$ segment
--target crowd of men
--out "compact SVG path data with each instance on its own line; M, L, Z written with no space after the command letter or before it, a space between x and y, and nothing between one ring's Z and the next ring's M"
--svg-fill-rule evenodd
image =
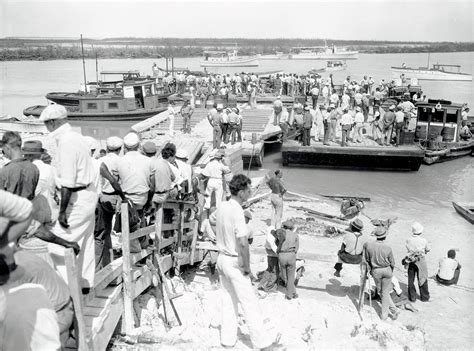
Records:
M59 105L49 105L40 116L56 145L53 159L39 140L25 141L16 132L6 132L2 138L2 151L7 162L0 167L0 312L2 343L5 350L32 349L57 349L65 345L70 334L73 317L73 308L68 287L68 278L65 260L65 248L72 248L77 256L82 293L88 295L94 283L95 274L110 263L112 258L111 231L121 232L120 203L127 202L136 216L130 222L131 230L147 224L162 204L170 198L194 201L196 215L201 223L210 208L216 207L230 195L226 185L231 175L229 169L223 162L224 152L216 150L200 175L195 175L184 149L177 149L173 143L164 144L157 156L157 146L152 142L142 142L136 133L128 133L123 139L115 136L107 138L105 154L98 158L94 157L99 148L98 142L75 131L68 122L66 109ZM140 250L150 242L131 242L131 251Z

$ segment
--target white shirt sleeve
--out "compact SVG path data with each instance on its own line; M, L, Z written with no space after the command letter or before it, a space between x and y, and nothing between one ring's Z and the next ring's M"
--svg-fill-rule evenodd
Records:
M246 226L243 210L239 210L241 211L236 211L234 219L235 223L235 234L236 238L247 237L248 233L247 224Z
M27 199L2 190L0 190L0 217L5 217L11 221L20 222L26 220L30 215L32 211L32 203Z

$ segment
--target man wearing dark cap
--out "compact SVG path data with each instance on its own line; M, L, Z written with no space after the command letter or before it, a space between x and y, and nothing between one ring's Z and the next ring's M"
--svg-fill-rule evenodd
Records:
M156 144L154 142L148 141L142 144L142 150L144 154L144 155L150 158L155 157L157 152Z
M22 142L20 135L15 132L7 132L2 136L3 151L4 155L10 160L0 171L0 188L11 193L24 197L30 200L34 198L37 185L39 178L39 169L23 156L21 148Z
M390 311L393 320L398 318L399 312L393 302L390 293L393 287L392 282L393 270L395 266L395 261L392 250L385 242L387 234L387 229L383 226L377 226L373 233L376 237L376 241L370 241L365 243L363 249L363 260L364 267L367 267L375 282L377 290L382 298L382 304L381 319L383 320L387 319Z
M334 275L337 277L340 277L340 272L342 268L343 263L352 264L360 264L362 260L362 253L364 244L369 241L369 238L363 234L362 230L364 225L360 219L356 219L350 223L350 227L346 231L341 248L338 252L338 262L334 265L335 271Z
M296 255L299 249L299 240L293 221L288 220L282 223L282 230L278 240L279 242L277 251L281 272L281 276L286 286L286 293L285 295L286 299L290 300L298 297L295 286L296 266Z
M313 125L313 116L310 110L310 108L308 105L304 107L303 123L302 134L303 132L302 139L302 145L305 146L310 146L311 133L311 129Z

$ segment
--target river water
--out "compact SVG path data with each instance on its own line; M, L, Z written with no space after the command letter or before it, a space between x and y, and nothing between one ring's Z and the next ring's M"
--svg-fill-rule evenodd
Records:
M425 234L434 248L428 258L430 273L435 273L437 261L450 248L460 248L458 256L464 267L459 283L474 288L473 274L474 256L470 253L474 248L474 227L456 213L452 206L451 201L474 201L474 158L466 157L459 160L432 166L422 166L418 172L403 173L284 167L284 178L290 190L308 194L346 194L372 197L372 201L367 203L366 213L373 218L399 217L386 241L394 247L397 263L405 252L404 243L410 232L411 223L416 220L425 226ZM0 62L0 115L21 115L23 109L29 106L45 104L45 94L54 91L76 91L83 80L82 60ZM399 66L403 62L412 67L426 66L428 54L389 54L373 55L361 54L359 60L348 61L348 70L334 73L336 84L348 75L359 81L364 75L373 76L377 82L381 79L391 80L390 66ZM474 106L474 84L470 82L423 82L422 87L428 98L441 98ZM99 70L138 70L150 75L153 62L165 68L164 59L110 59L99 61ZM102 123L98 122L77 122L86 134L101 138L111 135L123 135L133 122ZM297 73L304 73L318 65L310 61L279 60L275 61L262 61L256 71L282 70ZM465 72L473 73L474 53L439 53L430 55L430 63L460 64ZM281 168L281 157L277 150L268 150L263 166L268 169ZM175 67L186 67L192 70L200 70L198 58L175 59ZM86 60L86 69L88 80L95 80L95 60ZM225 69L231 74L242 69Z

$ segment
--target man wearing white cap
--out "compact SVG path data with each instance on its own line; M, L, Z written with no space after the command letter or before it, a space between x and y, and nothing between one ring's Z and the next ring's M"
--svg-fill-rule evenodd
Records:
M223 151L216 151L211 157L211 159L202 172L201 175L205 177L209 178L206 188L206 196L205 209L209 209L212 207L218 207L223 197L223 176L231 173L229 167L225 165L222 161L224 155ZM212 204L212 196L215 195L215 205Z
M83 281L83 287L87 288L93 286L95 267L94 242L93 236L95 208L98 198L97 190L95 184L97 173L93 165L87 141L83 136L73 130L67 119L67 112L64 106L58 105L48 105L41 114L40 118L50 133L50 137L57 141L57 172L61 194L60 210L58 220L52 229L53 234L66 240L77 242L81 248L78 257L78 263ZM64 248L54 244L49 244L50 254L60 275L67 281L66 269L64 259Z
M420 294L420 300L425 302L429 301L430 297L428 286L428 271L425 256L430 250L427 240L420 235L423 233L423 227L419 222L414 222L412 226L412 235L406 242L406 246L408 254L405 260L408 265L408 297L411 302L416 301L416 291L414 283L415 277L417 277Z
M126 197L131 200L139 211L147 204L149 192L152 182L151 178L154 173L154 169L153 160L140 153L138 150L140 145L140 139L136 133L131 132L126 135L123 140L124 144L124 156L121 158L117 168L121 187Z
M175 109L175 104L173 100L170 100L169 103L168 110L167 108L168 113L169 127L169 134L172 138L174 135L174 126L176 114L178 113Z
M115 135L106 139L106 147L107 155L101 158L100 170L102 191L99 197L100 215L100 220L96 224L95 233L95 246L96 268L98 270L104 267L111 262L110 250L112 249L111 234L113 217L116 211L120 197L124 201L125 196L121 187L118 181L119 180L118 167L121 160L119 154L123 145L123 140Z
M280 94L278 95L276 100L273 103L273 123L275 126L279 125L280 119L283 109L283 105Z
M361 106L357 106L356 109L356 113L354 119L355 126L354 127L353 137L353 141L358 143L362 142L362 138L361 131L364 125L364 116L362 112Z

